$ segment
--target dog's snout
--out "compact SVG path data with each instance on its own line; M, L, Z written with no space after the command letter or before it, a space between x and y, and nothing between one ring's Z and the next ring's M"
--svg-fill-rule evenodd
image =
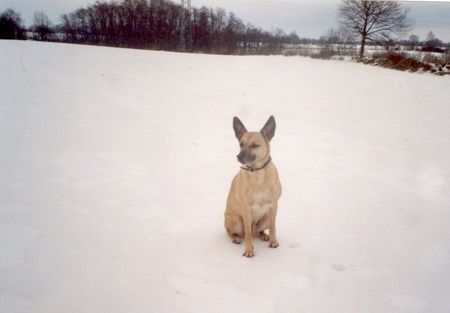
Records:
M244 151L241 151L237 156L238 161L242 163L244 162L245 156L245 155Z
M248 153L247 151L243 150L237 156L238 161L243 164L248 164L246 163L253 162L255 160L255 156Z

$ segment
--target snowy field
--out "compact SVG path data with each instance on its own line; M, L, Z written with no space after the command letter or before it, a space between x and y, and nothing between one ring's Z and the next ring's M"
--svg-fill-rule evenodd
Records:
M76 313L205 312L347 313L450 312L450 126L449 77L413 74L347 62L314 60L300 57L245 57L171 53L32 42L0 41L0 313ZM232 244L223 228L223 214L230 181L239 168L236 158L238 147L232 128L232 117L237 114L250 130L259 130L271 113L276 117L277 129L272 145L272 157L279 170L283 190L278 217L279 249L269 249L267 243L254 239L255 258L241 257L245 246Z

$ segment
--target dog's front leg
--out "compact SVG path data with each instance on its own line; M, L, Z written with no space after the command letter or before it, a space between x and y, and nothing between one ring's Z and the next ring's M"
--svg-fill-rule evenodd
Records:
M277 201L274 201L269 213L269 247L274 248L278 247L278 243L276 237L276 228L275 224L277 211L278 203Z
M243 211L243 217L244 227L245 239L246 249L243 255L244 256L249 257L253 257L254 255L253 251L252 236L252 220L250 208L246 203L244 210Z

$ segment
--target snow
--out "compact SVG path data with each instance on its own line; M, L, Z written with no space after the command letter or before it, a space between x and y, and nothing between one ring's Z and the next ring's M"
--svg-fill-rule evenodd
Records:
M0 41L0 312L16 313L23 312L278 312L449 312L450 264L450 134L448 90L450 78L408 73L354 63L295 57L268 56L248 57L187 54L33 42ZM230 181L239 168L235 155L239 149L232 130L232 117L237 114L250 131L260 129L271 113L276 117L277 129L272 145L272 157L279 170L283 190L277 218L279 248L270 250L265 242L255 239L255 258L242 257L244 246L232 244L223 227L223 214Z

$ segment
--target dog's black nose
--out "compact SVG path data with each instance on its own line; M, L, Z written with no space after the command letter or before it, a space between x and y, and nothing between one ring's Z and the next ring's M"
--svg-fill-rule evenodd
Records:
M243 162L243 158L244 158L242 154L238 154L237 157L238 161L242 163Z

